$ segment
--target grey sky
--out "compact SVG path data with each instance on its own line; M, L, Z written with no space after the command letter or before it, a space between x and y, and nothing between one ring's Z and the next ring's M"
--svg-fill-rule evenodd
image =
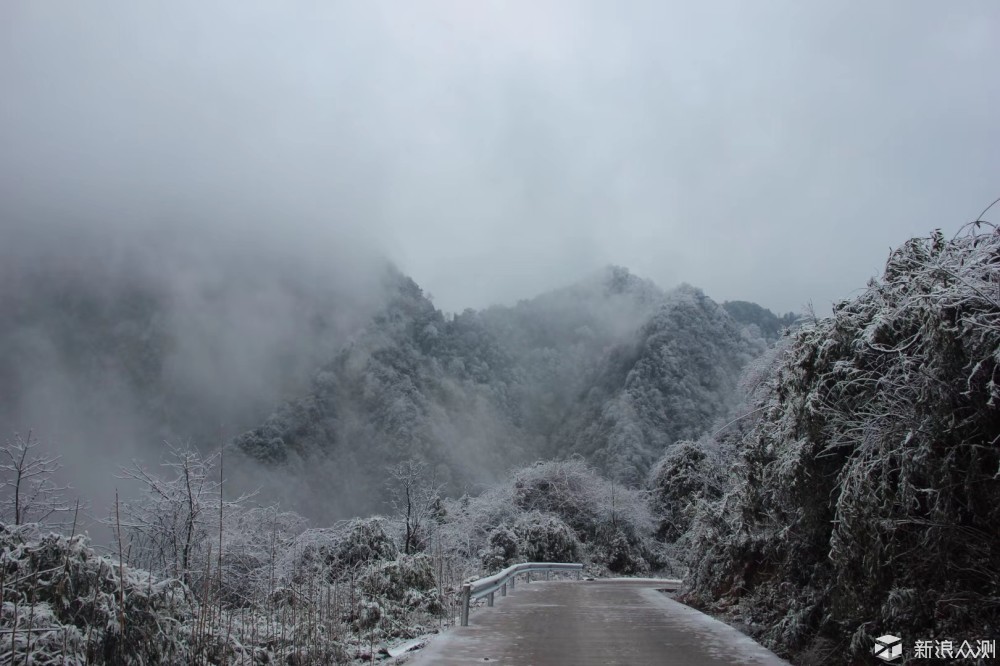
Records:
M995 2L624 2L455 0L450 2L36 2L8 0L0 5L0 224L81 225L111 229L171 226L313 253L365 244L385 253L450 311L512 301L567 283L607 263L621 264L668 287L685 280L718 299L748 299L785 312L812 300L820 309L860 287L882 266L889 248L938 226L951 233L1000 193L1000 5Z

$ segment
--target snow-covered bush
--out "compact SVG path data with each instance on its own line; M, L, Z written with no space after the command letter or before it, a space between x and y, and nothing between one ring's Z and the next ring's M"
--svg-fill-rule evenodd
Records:
M314 579L303 584L277 588L273 595L256 594L232 607L207 578L196 590L175 578L162 578L96 553L82 536L70 537L40 533L36 525L13 527L0 525L0 630L5 633L11 663L82 665L284 663L312 666L349 663L371 639L351 632L347 617L357 617L363 604L379 606L379 602L349 590L339 591Z
M518 538L514 531L503 525L497 527L490 533L487 544L487 548L482 555L482 565L485 572L490 573L498 572L515 562L518 557Z
M581 459L575 458L568 461L552 461L542 462L515 472L512 480L514 504L523 511L534 511L556 515L574 529L588 536L594 534L594 528L602 517L602 509L609 513L610 507L604 507L608 500L606 489L607 482Z
M488 539L493 530L500 526L511 526L521 512L512 500L510 484L504 483L492 487L475 497L464 496L457 500L449 500L445 502L447 514L446 520L437 530L444 550L463 560L473 560L482 556L482 551L488 547Z
M277 573L277 564L282 552L305 530L308 521L294 512L282 511L274 506L256 507L227 513L224 528L221 592L227 603L241 607L266 590L270 591Z
M577 562L581 551L580 544L573 530L557 516L538 512L530 512L520 517L514 526L514 532L517 536L518 550L525 561L538 562Z
M379 517L349 520L343 529L346 533L345 537L337 544L332 553L336 565L342 567L348 567L379 560L391 560L396 558L399 552L398 547L388 533L386 519Z
M680 442L673 445L654 467L650 474L651 504L657 523L657 536L667 542L675 542L688 530L699 499L715 499L720 496L724 485L724 471L716 452L716 445L707 437L695 442Z
M617 574L630 575L647 573L651 567L651 562L658 562L652 556L651 552L645 548L641 540L629 536L622 527L615 525L606 525L600 532L596 543L594 559L607 567L609 571Z
M602 476L579 458L566 461L543 462L516 472L513 478L513 497L516 504L528 511L537 511L556 515L574 530L576 537L584 547L581 554L594 563L616 573L629 573L647 570L658 563L651 537L653 530L653 520L645 493L636 489L620 486Z
M158 580L146 572L122 567L110 558L97 556L82 535L69 538L53 534L39 534L36 525L17 527L0 524L0 589L2 596L0 623L9 642L12 631L14 651L10 663L27 663L26 655L31 654L31 663L100 664L190 663L195 653L192 621L196 615L194 594L178 579Z
M394 560L399 552L398 547L390 535L389 521L382 516L346 520L330 528L315 528L306 530L287 544L280 559L279 570L291 580L299 582L318 576L331 583L346 573L373 562Z
M443 603L438 593L433 561L430 557L422 554L414 555L400 554L396 560L373 563L363 571L358 580L359 588L366 597L380 605L379 617L384 620L384 630L393 636L411 637L420 631L419 621L413 621L421 616L424 620L435 617L443 611Z
M644 492L614 484L578 458L568 460L541 462L514 472L507 482L496 485L477 497L448 502L447 521L439 528L445 547L460 557L475 561L477 570L493 572L516 561L567 561L587 561L602 569L619 572L644 571L658 562L653 541L653 521ZM633 563L610 570L611 559L622 562L622 538L627 542Z

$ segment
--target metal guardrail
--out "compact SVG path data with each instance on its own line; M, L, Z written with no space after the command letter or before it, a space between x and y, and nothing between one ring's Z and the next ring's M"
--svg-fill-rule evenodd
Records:
M472 600L488 595L488 606L492 607L494 603L494 595L497 590L501 591L501 596L507 596L508 581L511 589L515 589L516 577L521 574L525 574L529 583L533 572L544 572L547 580L551 572L555 571L568 572L575 572L578 581L584 564L576 563L541 563L533 562L514 565L496 574L463 585L462 592L461 626L468 626L470 604Z

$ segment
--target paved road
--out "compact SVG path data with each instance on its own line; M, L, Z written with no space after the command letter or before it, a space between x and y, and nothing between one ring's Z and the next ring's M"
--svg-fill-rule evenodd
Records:
M524 666L649 665L788 665L784 661L736 630L675 601L656 589L663 585L649 582L597 581L555 581L520 584L504 599L497 594L494 608L474 608L468 627L455 627L438 636L406 662L407 666L437 666L486 663Z

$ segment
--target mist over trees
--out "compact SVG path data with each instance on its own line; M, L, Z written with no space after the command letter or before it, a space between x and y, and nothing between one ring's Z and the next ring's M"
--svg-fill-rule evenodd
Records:
M731 321L710 300L666 291L620 267L612 267L570 285L512 305L444 314L413 281L374 255L305 251L294 242L248 238L215 228L199 247L143 227L104 234L64 226L64 245L28 226L18 232L21 244L0 249L0 306L7 315L0 320L0 423L7 434L33 428L76 473L58 476L57 483L74 485L99 508L111 503L109 472L88 463L93 460L161 462L170 445L210 451L237 435L232 486L261 492L316 519L344 518L387 508L383 467L413 458L428 464L451 495L498 481L514 465L580 453L624 483L639 483L655 458L676 438L692 436L726 406L740 367L763 343L753 325ZM672 344L674 357L723 355L715 370L693 377L687 367L674 367L675 378L656 380L672 363L664 355ZM683 407L693 396L711 396L710 403L689 414ZM694 350L698 339L719 341L707 352ZM702 304L685 310L686 297ZM139 486L125 485L126 497ZM717 311L702 317L698 308Z
M218 446L220 423L235 431L253 425L277 400L303 391L316 367L335 353L381 306L386 262L375 259L339 260L334 254L321 263L308 254L294 255L288 244L261 248L259 239L244 239L242 246L234 246L239 237L205 238L197 246L146 231L66 232L60 241L11 233L13 244L0 248L0 306L6 314L0 325L0 426L26 431L19 421L46 421L44 438L54 442L94 427L93 420L117 421L121 433L148 440L191 439L203 446Z
M783 330L794 325L801 315L791 312L779 316L758 304L745 301L727 301L722 303L723 309L735 320L744 325L754 325L761 336L772 342L779 338Z
M696 437L733 405L741 368L768 346L755 326L739 324L701 291L686 285L667 293L621 268L613 267L581 283L508 307L499 306L448 316L437 310L413 281L399 274L389 304L331 361L316 372L311 393L283 405L260 426L236 438L234 447L266 468L286 468L315 488L323 487L327 502L361 512L379 509L386 496L326 486L331 474L358 480L370 488L381 488L385 465L416 458L431 467L449 495L498 481L508 468L539 459L580 455L624 485L641 486L652 463L676 440Z
M729 412L737 399L736 386L742 367L766 348L766 343L732 320L721 307L696 288L684 284L666 296L661 306L639 329L631 341L612 349L607 361L592 378L580 408L567 418L567 424L557 436L557 453L567 451L583 455L617 479L633 485L641 484L654 461L676 441L698 437L719 417Z
M264 419L280 401L304 393L316 368L331 357L382 305L385 262L368 258L359 249L352 258L341 258L332 250L319 262L313 253L299 253L290 242L276 242L264 249L259 238L198 236L198 245L185 241L193 236L161 236L146 230L117 229L115 233L61 228L53 239L38 229L16 230L0 246L0 401L0 429L6 434L31 431L74 473L58 475L58 483L75 485L99 507L109 504L110 470L135 458L156 463L165 452L164 441L208 450Z

